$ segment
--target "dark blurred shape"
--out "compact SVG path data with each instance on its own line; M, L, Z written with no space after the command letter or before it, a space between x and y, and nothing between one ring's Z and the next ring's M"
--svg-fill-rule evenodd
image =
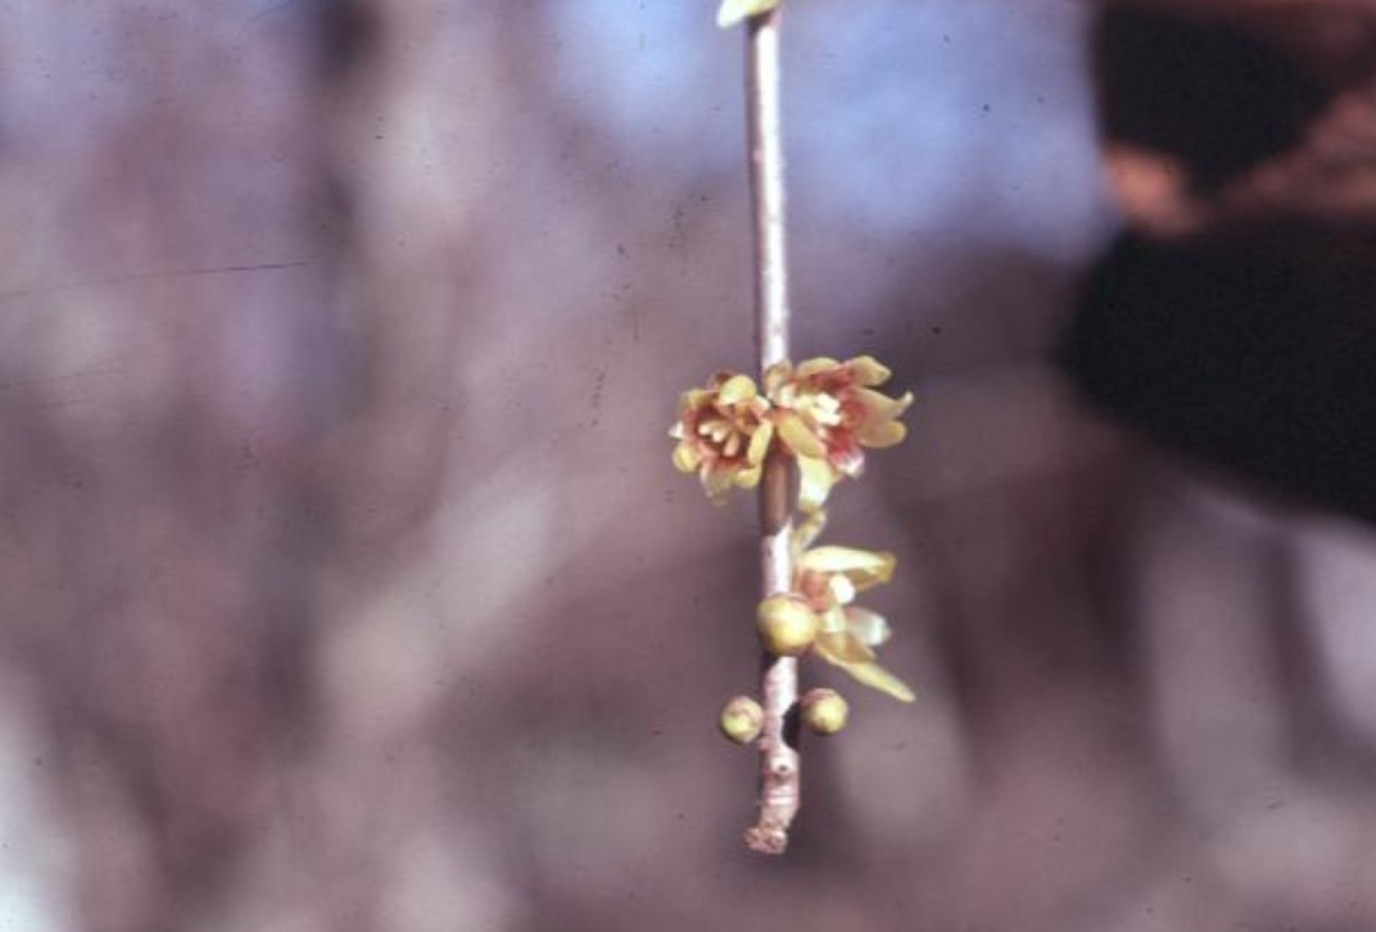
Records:
M333 0L322 7L320 14L322 63L327 78L337 78L367 55L379 41L382 25L375 7L361 0Z
M1103 11L1096 29L1103 128L1108 164L1130 227L1089 274L1062 349L1061 361L1092 402L1157 440L1286 493L1368 520L1376 519L1376 216L1376 112L1368 97L1376 71L1376 14L1334 4L1326 21L1309 5L1210 18L1132 8Z
M1099 83L1099 110L1103 133L1114 142L1146 147L1183 161L1196 190L1212 190L1231 176L1299 143L1305 124L1316 116L1324 104L1323 91L1301 63L1256 35L1224 20L1190 18L1145 8L1116 7L1101 15L1095 37L1095 62Z
M1376 520L1376 283L1376 236L1295 224L1229 238L1164 243L1130 235L1121 238L1090 276L1063 357L1083 389L1102 407L1160 440L1346 513Z

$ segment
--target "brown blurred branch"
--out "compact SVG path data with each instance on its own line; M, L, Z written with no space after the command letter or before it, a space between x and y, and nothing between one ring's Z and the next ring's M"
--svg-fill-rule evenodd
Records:
M787 358L789 321L784 202L782 137L780 113L779 10L753 17L747 24L748 124L755 244L757 338L761 375L770 366ZM799 754L790 740L791 712L797 700L797 659L766 654L763 658L762 694L766 725L760 739L761 769L758 823L744 834L747 846L760 853L779 854L786 850L789 828L799 808ZM774 453L766 463L761 491L763 595L789 591L792 583L789 469L786 460Z

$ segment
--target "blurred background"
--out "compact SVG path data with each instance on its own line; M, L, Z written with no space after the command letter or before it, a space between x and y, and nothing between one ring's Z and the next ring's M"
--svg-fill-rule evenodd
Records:
M739 33L713 28L714 3L606 0L51 0L0 3L0 825L0 928L36 932L412 932L619 929L1357 932L1376 923L1376 545L1369 528L1364 361L1371 300L1374 28L1367 3L1229 0L1104 7L1076 0L789 0L784 36L796 356L877 354L916 395L911 438L835 498L832 538L899 554L898 580L872 600L896 625L885 659L920 695L905 707L809 666L805 676L853 698L846 734L804 746L804 808L787 858L760 860L739 843L753 816L756 759L715 734L720 703L756 682L754 505L744 498L715 509L668 463L677 394L722 367L750 367L752 304ZM1340 395L1350 416L1307 433L1252 429L1304 420ZM1276 346L1247 343L1256 320L1287 322Z

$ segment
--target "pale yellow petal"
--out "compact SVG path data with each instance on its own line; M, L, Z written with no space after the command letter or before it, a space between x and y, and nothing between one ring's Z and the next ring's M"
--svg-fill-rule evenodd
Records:
M747 402L755 398L757 393L755 382L747 375L735 375L726 381L719 390L718 399L719 404L732 405L742 402Z
M801 380L838 368L840 364L834 359L826 357L818 357L804 361L798 365L795 374L796 379Z
M891 581L897 558L890 552L877 552L839 546L825 546L807 550L800 562L801 568L815 572L842 574L860 591Z
M891 371L871 356L865 355L849 359L846 364L853 372L858 383L863 386L875 386L883 384L891 377Z
M701 455L695 444L685 441L676 446L673 455L673 464L678 471L684 473L691 473L697 470L702 461Z
M812 513L820 509L825 503L830 491L836 480L836 474L828 462L821 459L801 456L797 458L799 480L798 508L806 513Z
M877 663L858 663L856 664L839 664L848 674L861 683L902 702L909 703L915 701L915 695L909 686L896 676Z
M774 429L772 424L766 422L758 426L751 438L746 457L747 462L753 466L757 466L764 462L769 446L773 438Z
M844 610L848 630L860 641L870 647L876 647L885 643L890 639L892 632L887 620L881 615L871 610L856 606L848 606Z
M747 18L773 9L779 5L780 0L723 0L717 14L717 25L721 28L728 28Z
M865 410L867 420L890 420L901 416L912 403L913 397L911 391L898 398L892 398L874 389L861 387L852 390L852 397L859 401Z
M698 434L704 436L710 436L715 432L719 432L730 429L730 424L726 419L719 417L708 417L701 420L697 425L696 429Z
M828 587L834 600L841 605L847 605L854 601L856 594L856 589L853 583L843 574L834 574L828 580Z
M882 449L892 447L901 443L907 437L907 427L899 421L877 421L861 427L856 433L856 438L862 445L875 449Z
M833 605L819 614L822 632L830 635L845 636L848 622L844 611L840 605Z
M859 682L904 702L913 702L916 696L904 682L877 663L874 653L853 636L821 633L813 643L813 651L824 660L844 670Z
M681 410L685 412L696 410L708 404L713 394L711 391L703 389L692 389L682 394L680 401Z
M805 517L794 529L792 540L792 559L795 564L799 564L805 551L816 539L821 533L825 526L827 518L825 510L817 509Z
M793 411L781 410L775 414L776 431L783 442L797 457L825 458L827 454L826 446L807 426L800 416Z
M854 585L857 591L864 591L890 582L896 566L896 558L892 553L884 552L879 555L884 558L885 563L876 570L858 569L844 573Z
M762 383L766 393L772 397L790 379L792 372L791 362L783 361L769 366L763 374Z
M736 474L734 482L737 487L750 489L757 486L762 476L762 467L758 466L752 466L740 469Z
M854 664L874 663L877 657L871 649L845 630L837 631L825 630L816 637L814 648L818 655L829 662L839 666Z

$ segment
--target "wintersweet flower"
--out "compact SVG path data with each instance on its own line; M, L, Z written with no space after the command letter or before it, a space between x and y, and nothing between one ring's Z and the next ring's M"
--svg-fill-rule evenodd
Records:
M879 664L875 649L891 637L891 629L882 615L853 604L858 593L890 581L896 565L894 554L837 546L808 547L820 532L825 520L824 513L819 511L799 526L794 535L793 548L795 592L820 619L820 630L810 646L813 653L843 670L860 682L904 702L914 702L914 694L904 682Z
M669 434L679 441L673 453L673 464L682 473L697 473L708 498L718 500L734 487L753 488L759 483L765 458L774 434L774 425L768 420L771 405L758 391L754 381L748 376L724 372L716 374L707 387L689 390L680 397L680 418Z
M795 456L800 473L799 508L810 513L822 507L832 486L842 478L857 478L864 468L864 448L889 448L906 438L906 428L898 419L913 402L910 391L895 399L874 390L889 380L892 372L871 356L859 356L842 363L826 357L808 360L794 367L788 361L771 366L764 376L765 393L774 407L770 415L782 445Z

